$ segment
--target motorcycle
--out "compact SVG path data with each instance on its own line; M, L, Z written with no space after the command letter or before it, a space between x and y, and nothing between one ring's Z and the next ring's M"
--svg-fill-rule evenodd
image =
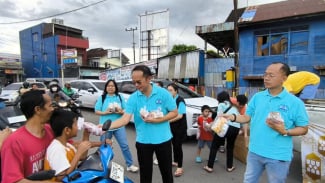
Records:
M117 182L132 183L134 182L124 175L124 170L123 166L111 161L113 158L114 154L110 145L105 143L106 142L104 137L104 143L99 147L97 151L92 154L88 155L86 159L79 164L78 168L64 178L62 182L67 183L69 182L74 183L95 182L102 183L112 183ZM104 124L102 128L103 131L107 131L111 124L111 120L107 120Z
M22 113L18 104L14 104L16 105L4 106L4 107L0 109L0 130L2 130L8 127L14 131L25 124L26 120L25 116ZM1 98L0 100L2 100Z
M53 106L54 108L66 110L71 111L77 114L79 118L80 117L83 117L80 109L81 101L78 99L79 95L77 94L75 94L70 97L72 99L69 101L65 101L60 99L58 100L54 99L53 102Z
M111 161L113 158L114 154L110 145L106 143L105 137L103 144L97 149L97 151L91 154L83 161L78 165L77 169L72 172L64 177L62 181L64 183L84 183L88 182L105 183L132 183L134 182L124 175L124 170L123 166ZM27 177L28 180L47 180L52 179L55 175L55 170L48 170L46 171L41 171L33 174ZM102 128L103 131L107 131L111 124L111 120L107 120L104 124Z

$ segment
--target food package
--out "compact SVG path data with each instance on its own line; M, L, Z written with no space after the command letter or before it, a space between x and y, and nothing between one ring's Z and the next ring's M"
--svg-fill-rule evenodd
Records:
M93 135L100 136L105 133L100 126L98 126L90 122L84 122L83 124L83 128L89 132L89 133Z
M220 137L224 137L227 132L227 131L229 127L228 122L227 124L228 120L226 118L222 117L216 117L211 127L211 130L215 132Z
M282 118L280 113L278 112L271 112L269 113L267 118L272 120L274 122L284 122L283 118Z

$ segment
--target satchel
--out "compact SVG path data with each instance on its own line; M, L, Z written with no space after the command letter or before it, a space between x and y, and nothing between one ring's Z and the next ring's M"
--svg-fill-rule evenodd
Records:
M211 130L215 132L219 137L224 137L226 134L229 127L228 122L228 120L226 118L222 117L216 117L214 120L214 121L211 126ZM226 113L231 109L232 105L231 105L223 112Z

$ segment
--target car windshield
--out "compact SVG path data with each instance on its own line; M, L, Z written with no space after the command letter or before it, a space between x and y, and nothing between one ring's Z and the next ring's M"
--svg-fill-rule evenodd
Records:
M19 88L23 85L20 83L13 83L9 85L7 85L7 86L2 89L4 90L19 90Z
M93 83L98 89L103 90L105 89L105 84L107 83L103 82L93 82Z

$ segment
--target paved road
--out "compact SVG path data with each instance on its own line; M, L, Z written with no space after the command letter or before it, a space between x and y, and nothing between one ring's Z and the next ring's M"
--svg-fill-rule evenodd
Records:
M235 159L234 161L234 165L236 168L233 172L229 173L225 170L226 159L224 153L218 153L217 155L218 161L214 164L214 173L209 173L205 172L202 168L206 164L206 160L201 163L195 163L195 159L197 147L196 140L189 140L183 144L184 158L184 175L180 177L175 178L174 181L176 183L197 183L202 182L206 183L215 182L234 183L238 183L242 182L245 169L245 166L246 165ZM287 183L300 183L302 182L300 158L298 153L294 153L294 157L293 161L291 165L290 174L288 178ZM133 123L126 126L128 137L129 143L132 153L135 164L137 165L137 161L135 145L135 131ZM98 124L98 116L94 115L93 110L83 109L82 112L84 116L86 121L90 121ZM124 161L119 147L116 143L113 146L115 154L114 161L124 166ZM158 166L154 165L153 174L153 183L162 183L159 170ZM138 173L134 173L126 172L126 175L130 178L136 183L140 182ZM207 160L209 152L207 147L203 149L201 155L202 159ZM267 183L265 174L264 174L259 183ZM94 136L91 138L95 140L99 138Z

